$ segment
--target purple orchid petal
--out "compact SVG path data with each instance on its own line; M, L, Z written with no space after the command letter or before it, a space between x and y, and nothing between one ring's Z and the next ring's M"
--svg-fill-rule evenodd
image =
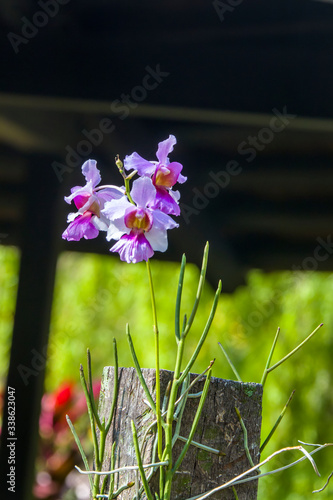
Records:
M168 163L168 154L173 151L173 147L176 143L177 141L174 135L169 135L169 138L163 141L158 144L158 149L156 155L158 159L160 164L167 165Z
M80 194L75 196L74 199L74 203L76 207L78 210L85 206L90 198L91 195L88 193L83 193L85 194Z
M101 213L100 217L94 216L92 220L96 228L100 231L108 231L108 230L110 223L109 219L108 219L103 215Z
M81 187L82 186L78 186L76 187L71 189L71 195L68 195L70 196L64 198L67 203L71 203L71 201L75 199L78 196L89 196L93 194L93 188L92 183L90 180L85 186Z
M88 212L86 214L76 217L74 221L70 223L66 230L63 233L61 238L66 239L69 241L78 241L82 238L88 239L92 239L98 237L99 231L93 223L92 218L92 214Z
M145 235L151 246L154 251L166 252L168 245L167 235L167 231L154 226L150 231L145 234Z
M102 212L107 218L114 222L117 219L124 219L126 209L130 208L135 206L129 202L126 196L122 196L124 197L118 199L114 199L108 202L106 202Z
M177 181L182 184L183 183L187 181L187 177L186 177L181 174L179 174L178 179Z
M109 187L97 191L96 193L99 199L103 200L104 203L112 200L113 199L119 199L123 197L125 193L124 192L121 188L115 187L113 188Z
M140 176L149 176L153 174L155 170L156 166L154 163L148 161L141 157L138 153L134 152L130 156L126 156L124 160L124 168L127 170L134 169L132 170L137 170Z
M109 242L111 239L118 240L125 234L129 234L131 230L131 229L126 226L123 219L117 219L117 220L110 222L109 225L106 238Z
M154 223L153 221L153 225L154 229L156 227L160 229L166 230L171 229L178 227L179 227L179 224L177 223L168 215L159 210L154 210L153 215Z
M155 186L162 186L170 188L178 181L181 171L183 167L180 163L176 162L172 162L165 166L158 166L153 176L153 182Z
M131 192L132 199L134 200L138 207L142 207L143 208L147 206L154 201L156 191L150 178L146 177L141 177L133 182L133 186Z
M109 250L113 252L118 252L122 261L126 261L128 263L136 263L146 259L146 262L149 258L153 256L154 252L149 242L146 238L144 234L140 233L136 234L132 232L129 234L123 235L117 243Z
M97 186L100 183L101 179L100 172L97 168L96 165L96 161L94 160L88 159L82 166L82 172L86 179L87 183L91 181L93 187Z
M172 162L168 164L167 168L171 171L173 175L176 179L173 185L175 184L175 182L183 183L188 179L179 173L183 170L183 165L178 162Z
M168 190L164 188L156 187L156 196L152 208L160 210L166 214L176 215L176 216L180 215L180 208L176 200L171 194L172 193L174 194L179 192L172 192L172 190Z

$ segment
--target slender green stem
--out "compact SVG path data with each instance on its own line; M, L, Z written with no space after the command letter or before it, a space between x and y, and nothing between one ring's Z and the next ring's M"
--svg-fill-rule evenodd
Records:
M156 415L156 406L154 401L150 393L144 378L142 374L141 368L138 361L135 351L128 324L126 324L126 333L132 357L134 364L135 369L141 384L144 390L150 406Z
M191 441L191 445L208 452L211 453L221 456L225 456L227 454L220 450L204 445L193 440ZM183 442L187 442L188 438L178 435L177 439Z
M111 466L111 470L115 468L116 450L116 443L115 441L112 445L111 452L111 459L110 464ZM113 496L114 490L114 475L112 474L110 478L109 495L109 500L110 500L115 497Z
M220 347L226 359L234 374L239 382L242 382L242 380L239 375L234 365L231 360L226 351L220 342L218 342L218 344Z
M71 421L68 415L66 415L66 419L74 438L79 450L87 472L88 470L89 472L89 466L88 461L82 446L79 438ZM89 474L89 479L91 492L92 494L93 488L93 482L91 474Z
M113 341L114 359L114 378L113 397L112 404L108 420L105 429L106 434L108 433L112 422L116 405L118 396L119 383L118 376L118 360L117 347L116 340L114 337Z
M254 468L254 464L251 456L249 451L248 444L248 435L247 430L245 424L237 407L235 407L235 410L239 419L243 431L244 441L244 448L249 462L252 468L253 466Z
M181 340L180 339L180 315L181 301L182 293L184 278L186 263L186 258L185 254L183 254L182 259L179 280L177 294L176 302L175 315L175 333L177 341Z
M127 175L126 174L123 167L123 163L120 159L118 153L115 158L115 162L118 169L123 178L125 187L125 193L128 199L131 203L135 205L135 204L130 194L130 184L129 182L132 178L137 172L137 170L134 171Z
M161 407L160 402L161 398L160 389L160 373L159 350L159 334L157 316L155 296L151 270L150 261L148 258L147 263L147 267L151 300L152 305L153 321L153 326L155 342L155 350L156 390L156 413L157 423L158 445L158 454L160 460L162 456L162 434L161 411Z
M187 391L188 386L189 388L190 380L190 375L188 375L184 381L183 383L182 390L182 394L184 394L185 399L178 399L178 404L177 410L174 414L174 419L176 416L177 420L177 421L175 429L172 440L172 447L173 447L179 435L184 410L185 410L186 403L188 394ZM175 407L177 403L177 402L175 402Z
M236 490L234 486L232 486L232 490L234 494L235 498L235 500L239 500L239 498Z
M308 342L323 325L323 323L321 323L309 336L294 349L290 352L283 358L272 366L267 370L267 373L269 373L275 369L288 359L300 349L304 344Z
M193 354L191 358L183 372L180 378L180 383L182 383L192 367L200 351L210 329L217 308L218 302L220 296L222 285L221 281L219 281L218 287L216 292L209 316L203 332L201 337Z
M100 430L104 429L103 428L100 420L95 402L92 379L91 360L90 350L88 348L87 351L87 357L88 377L88 385L92 407L92 408L97 425L99 429Z
M105 444L107 435L105 431L105 430L101 431L100 430L99 443L99 455L98 459L100 466L99 465L99 470L101 470L103 463L104 454L105 450ZM97 457L96 459L96 464L97 462Z
M184 350L184 338L181 337L177 347L177 354L176 361L173 378L168 405L166 420L165 433L165 448L163 454L162 460L167 460L168 464L166 473L171 479L172 473L172 438L173 440L172 432L172 428L174 417L175 401L176 403L178 389L180 385L179 380ZM171 486L170 484L167 492L165 491L166 483L164 485L164 492L162 496L160 491L160 497L167 500L170 498Z
M98 445L98 443L96 431L94 417L91 400L84 374L83 367L84 366L80 365L80 376L81 382L84 392L86 399L87 406L90 422L93 439L94 451L97 463L96 464L98 470L100 466L99 460Z
M262 453L262 452L270 440L276 430L282 419L295 393L295 390L293 390L288 400L279 416L274 425L272 429L263 443L260 447L260 453Z
M93 440L94 454L96 461L96 468L98 471L101 470L101 466L99 448L96 431L94 415L90 396L85 378L83 368L80 364L80 376L81 382L84 392L86 399L87 406ZM99 478L97 474L94 478L93 491L93 499L98 492L99 486Z
M187 452L197 428L202 411L208 392L211 376L212 370L210 369L207 374L204 386L202 395L200 399L199 403L193 422L188 439L184 446L182 451L177 460L172 470L172 475L176 472L180 466Z
M129 201L134 205L135 205L135 203L132 198L130 192L130 184L129 182L130 178L125 176L124 175L124 180L126 195Z
M202 393L202 390L200 393L196 394L188 394L191 389L208 371L213 365L215 361L216 360L211 361L209 365L202 373L195 377L195 378L188 387L183 389L179 399L175 402L175 406L179 404L182 400L184 397L189 398L200 397ZM185 382L186 378L184 381Z
M121 493L127 489L131 488L134 484L134 482L132 481L128 483L127 484L122 486L115 492L111 498L113 499L118 497Z
M137 463L140 473L141 478L147 498L149 500L153 500L153 497L149 487L147 479L144 470L142 462L136 430L135 425L133 421L131 421L131 422L133 437L134 446L136 455Z
M268 357L264 371L262 377L261 382L262 386L264 386L268 373L269 368L271 361L276 345L280 332L280 327L278 327L272 346Z
M196 296L192 310L191 314L185 327L181 335L185 338L189 332L195 317L197 311L205 281L206 272L207 268L208 260L209 246L208 241L205 246L204 251L200 276Z

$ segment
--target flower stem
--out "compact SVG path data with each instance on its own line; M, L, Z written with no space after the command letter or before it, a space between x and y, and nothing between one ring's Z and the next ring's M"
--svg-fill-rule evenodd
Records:
M309 341L312 336L323 326L323 323L321 323L309 336L294 349L291 351L283 358L272 366L267 369L267 373L269 373L275 369L279 366L289 358L301 348L305 343Z
M261 385L264 386L268 373L268 372L273 354L275 349L276 345L280 332L280 327L278 327L272 346L269 354L265 368L263 374L261 381Z
M161 412L160 401L161 397L160 392L160 373L159 350L159 334L157 318L156 305L153 283L150 262L148 258L147 263L147 267L151 300L152 306L153 322L153 326L155 342L155 358L156 380L156 414L157 422L158 444L158 454L160 461L162 456L162 433Z

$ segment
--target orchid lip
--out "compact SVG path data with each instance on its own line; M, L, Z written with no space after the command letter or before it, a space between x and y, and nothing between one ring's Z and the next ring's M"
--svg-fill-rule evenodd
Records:
M126 226L131 229L135 229L144 232L149 231L152 226L153 221L151 216L148 211L141 208L135 209L130 209L126 215L125 213L124 221Z

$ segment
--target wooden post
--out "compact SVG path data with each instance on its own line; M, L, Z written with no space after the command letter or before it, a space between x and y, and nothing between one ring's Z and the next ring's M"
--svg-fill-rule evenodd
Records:
M24 500L29 500L33 497L32 490L35 478L35 460L38 448L38 429L40 408L43 390L53 291L60 235L58 212L58 204L59 184L50 166L51 160L48 155L30 156L30 165L28 183L26 190L25 218L22 231L20 272L12 339L10 362L4 396L4 407L0 454L0 498L10 498ZM16 461L9 461L9 446L12 442L12 457ZM13 407L16 411L13 418ZM15 426L8 425L15 422Z
M221 451L223 455L217 455L191 446L175 478L171 500L184 500L203 493L231 479L251 467L244 448L244 435L235 408L237 407L242 417L248 432L248 445L252 459L255 464L259 462L261 419L262 385L252 383L241 383L212 377L209 391L194 440ZM110 470L110 459L112 442L116 441L116 468L128 465L136 465L136 460L132 438L131 419L135 423L138 433L139 441L144 451L143 463L151 463L154 434L150 433L142 444L146 429L154 419L152 412L144 401L146 399L134 368L119 368L120 383L117 410L106 444L106 455L102 470ZM101 417L108 418L112 400L114 372L113 367L105 367L103 374L99 411ZM182 436L188 436L198 403L198 398L187 400L180 431ZM251 481L235 487L240 500L253 500L257 498L257 481ZM115 482L116 488L135 479L135 472L126 472L116 475ZM150 391L154 395L155 379L155 369L143 369L143 374ZM172 378L172 372L165 370L160 371L162 395L164 394L168 383ZM221 491L210 498L215 499L236 500L233 492L230 488ZM136 494L132 487L121 494L122 500L132 500ZM185 442L178 440L173 449L174 460L178 457ZM196 383L191 392L196 393L202 389L204 381ZM153 491L158 491L158 478L153 477L151 482ZM146 499L144 493L141 498Z

